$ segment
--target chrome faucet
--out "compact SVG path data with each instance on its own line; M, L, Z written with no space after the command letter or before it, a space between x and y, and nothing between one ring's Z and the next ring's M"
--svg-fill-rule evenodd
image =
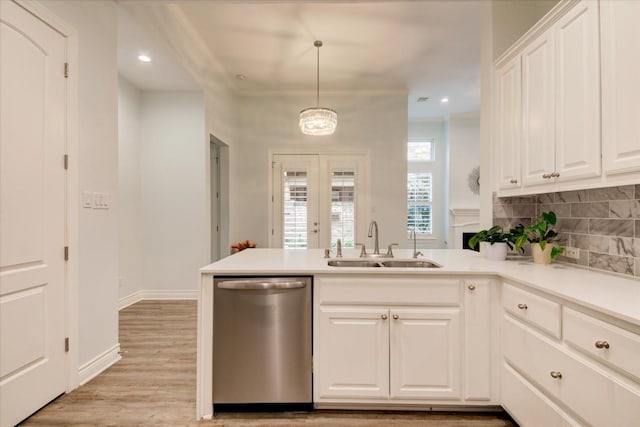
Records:
M368 237L374 237L374 250L373 254L375 255L379 255L380 254L379 250L379 246L378 227L377 223L375 220L370 223L368 234Z
M416 238L416 233L415 229L411 231L410 238L412 237L413 239L413 258L417 258L419 255L422 256L424 255L419 251L417 251L416 244L417 236Z
M341 240L339 237L337 240L337 250L336 257L342 257L342 245Z

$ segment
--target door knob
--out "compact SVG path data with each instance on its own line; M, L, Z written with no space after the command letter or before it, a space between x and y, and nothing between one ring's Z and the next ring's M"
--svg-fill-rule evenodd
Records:
M527 304L521 304L523 303L519 304L518 303L517 307L522 310L524 310L528 309L528 308Z
M398 320L399 318L400 317L396 314L392 314L394 315L392 316L394 320Z
M512 184L517 184L518 182L518 180L516 179L511 179L510 182Z
M381 317L382 320L387 320L387 318L388 318L386 314L382 314Z
M561 379L562 377L562 376L561 372L557 371L551 371L550 374L551 377L555 379Z
M475 285L472 284L468 286L468 288L471 292L472 291L476 289Z
M606 341L599 340L595 342L595 347L599 349L609 349L610 347L609 343Z

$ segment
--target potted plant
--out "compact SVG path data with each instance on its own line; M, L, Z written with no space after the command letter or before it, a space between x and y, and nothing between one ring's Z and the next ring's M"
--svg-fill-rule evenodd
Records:
M479 242L480 246L480 253L486 258L496 260L505 260L507 255L507 248L512 249L514 248L515 236L510 232L505 233L501 226L496 225L487 230L482 230L472 236L468 243L469 246L472 250Z
M515 246L516 250L520 250L526 242L530 242L532 253L534 263L548 264L564 252L564 248L554 243L558 235L553 229L557 221L556 214L552 211L542 213L534 219L533 223L529 226L522 228L522 234L516 238Z

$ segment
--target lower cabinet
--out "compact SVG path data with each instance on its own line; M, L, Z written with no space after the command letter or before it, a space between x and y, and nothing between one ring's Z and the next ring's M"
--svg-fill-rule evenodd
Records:
M417 279L413 278L389 279L354 277L341 279L334 277L315 280L314 351L314 400L318 403L365 404L450 404L495 405L493 381L497 370L493 364L491 332L492 328L491 299L493 281L489 279L470 280L454 279Z
M625 329L563 305L563 301L556 301L506 283L503 288L502 350L504 359L501 382L502 402L504 407L522 427L546 425L553 426L575 425L637 427L640 419L640 384L637 380L637 352L640 347L640 337L636 328ZM531 312L534 316L528 316L525 312L534 307L550 307L555 305L557 309L547 311L544 317L540 317L541 310ZM523 310L511 310L513 304L518 301ZM550 329L548 325L559 325Z

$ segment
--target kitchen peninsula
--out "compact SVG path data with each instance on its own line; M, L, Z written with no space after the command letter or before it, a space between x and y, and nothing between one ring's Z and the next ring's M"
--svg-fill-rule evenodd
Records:
M521 425L632 425L640 416L640 281L562 264L536 265L528 260L489 261L474 252L464 250L425 250L423 259L439 264L439 268L373 267L331 267L320 250L249 249L202 268L198 312L198 353L197 418L209 418L213 412L213 280L217 277L313 277L313 402L315 408L436 410L441 409L495 409L503 406ZM395 259L411 259L412 250L395 250ZM358 250L344 250L344 259L358 259Z

